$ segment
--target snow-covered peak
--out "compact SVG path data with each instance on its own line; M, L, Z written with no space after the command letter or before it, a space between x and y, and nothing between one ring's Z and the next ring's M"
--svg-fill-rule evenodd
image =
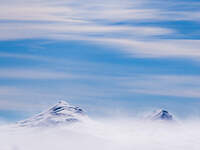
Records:
M59 101L56 105L50 108L47 112L52 113L50 114L61 115L84 115L85 112L79 107L73 106L68 103L65 101Z
M84 111L79 107L70 105L70 104L65 101L59 101L57 104L51 107L45 111L29 119L22 121L18 123L21 126L49 126L61 124L67 124L76 122L80 122L87 118Z
M151 120L165 120L169 121L173 120L173 116L167 111L163 109L160 109L156 111L150 116Z

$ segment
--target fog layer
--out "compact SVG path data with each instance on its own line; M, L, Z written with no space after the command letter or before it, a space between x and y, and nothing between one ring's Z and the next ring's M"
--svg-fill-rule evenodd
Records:
M28 128L12 126L5 125L0 127L0 149L3 150L81 150L148 150L200 150L200 121L196 120L191 120L189 121L169 123L165 122L149 122L138 120L116 120L114 121L89 121L83 124L80 123L50 128Z

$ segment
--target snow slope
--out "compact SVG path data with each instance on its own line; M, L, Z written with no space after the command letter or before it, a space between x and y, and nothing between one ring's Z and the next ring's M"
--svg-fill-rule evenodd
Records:
M64 101L59 101L57 104L45 111L29 119L22 121L18 122L17 124L20 126L39 127L37 126L53 126L63 124L70 124L76 122L80 122L87 118L87 114L86 116L84 110L79 107L73 106Z

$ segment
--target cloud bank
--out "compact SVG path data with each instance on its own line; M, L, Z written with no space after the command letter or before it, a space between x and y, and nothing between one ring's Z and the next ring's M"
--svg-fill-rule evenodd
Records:
M1 142L1 149L6 150L44 150L67 149L71 149L76 150L80 149L87 150L111 150L109 149L118 150L122 150L120 149L129 150L135 149L140 150L183 150L197 150L200 148L199 137L200 139L199 127L200 123L199 120L189 120L174 124L164 124L156 122L145 122L141 120L125 119L120 119L113 121L107 121L89 122L86 124L79 124L54 128L42 129L15 128L6 126L1 126L0 130L1 132L0 138Z

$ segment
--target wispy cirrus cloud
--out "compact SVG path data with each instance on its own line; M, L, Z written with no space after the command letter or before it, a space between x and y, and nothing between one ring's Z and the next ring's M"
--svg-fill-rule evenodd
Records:
M42 101L44 100L52 100L52 98L56 98L60 96L57 95L43 92L39 92L33 89L28 88L24 88L19 86L9 85L11 86L0 86L0 110L15 111L25 111L27 112L36 111L44 107L45 102ZM42 96L43 100L40 99Z
M72 39L77 40L81 40L80 37L82 37L82 39L89 37L96 39L97 38L98 39L97 35L100 36L104 35L110 37L110 36L115 37L123 36L130 37L143 37L163 35L171 34L177 32L172 29L163 28L159 27L153 27L137 26L117 25L119 26L113 25L99 25L91 23L92 24L75 24L57 23L53 23L49 24L43 23L2 23L0 26L0 30L2 34L1 33L0 39L4 40L21 39L40 38L55 39L59 39L56 35L65 35L69 37L62 40L68 40Z
M196 75L170 75L143 75L137 76L130 78L124 78L122 84L124 86L131 92L140 94L155 95L160 96L158 95L165 96L181 97L194 98L199 98L200 96L200 87L199 89L200 84L199 79L200 81L200 76Z
M52 59L45 57L34 55L29 54L15 53L1 52L0 53L0 58L10 58L21 59L39 61L51 61Z
M198 21L196 17L189 14L198 14L199 12L197 8L200 4L199 2L191 1L190 2L184 1L180 2L168 1L169 2L161 1L148 0L134 1L126 0L122 2L118 0L116 1L101 1L97 0L93 1L89 0L81 1L74 1L70 0L68 1L64 1L54 2L50 0L41 1L33 0L28 2L26 1L16 0L12 2L16 5L10 5L9 1L5 2L1 2L1 8L2 12L0 18L6 20L37 21L58 21L72 23L96 23L98 24L106 22L119 22L124 21L133 20L141 22L154 21L180 20L189 20ZM181 7L183 9L175 9ZM13 9L6 9L11 8Z
M19 94L20 92L20 90L15 87L5 86L0 86L0 94L1 96L6 95L15 95L15 96Z
M164 37L174 36L180 32L176 29L178 28L164 27L161 25L150 25L153 23L159 23L169 21L188 21L199 22L199 12L197 8L200 4L197 2L176 2L176 6L172 1L166 2L150 0L134 1L126 0L122 2L120 1L97 1L99 0L91 1L90 0L84 1L64 1L54 2L50 0L46 0L42 2L36 1L29 1L29 2L18 0L13 1L14 5L10 5L10 1L6 2L2 2L0 7L1 11L0 18L1 23L0 28L1 35L0 36L0 40L30 39L35 38L42 39L82 40L92 42L96 41L121 46L121 50L127 53L133 54L138 57L188 57L190 58L199 57L198 50L199 44L199 40L184 40L182 39L176 40L169 38L162 39L160 36L166 36ZM189 4L190 8L186 9Z
M200 40L179 40L181 39L173 40L155 40L157 39L151 40L142 40L144 41L139 40L121 39L104 38L100 38L98 39L89 39L89 40L102 44L102 43L107 44L120 46L123 48L120 50L124 51L129 54L130 58L131 56L138 57L148 57L153 58L166 57L176 57L189 58L198 59L200 56L199 46L200 44Z
M56 71L40 70L42 69L37 70L31 69L18 69L14 68L14 69L7 68L5 69L0 69L0 78L3 79L41 79L46 80L50 79L54 80L59 79L57 80L65 79L69 79L80 78L80 76L74 75L70 73Z

